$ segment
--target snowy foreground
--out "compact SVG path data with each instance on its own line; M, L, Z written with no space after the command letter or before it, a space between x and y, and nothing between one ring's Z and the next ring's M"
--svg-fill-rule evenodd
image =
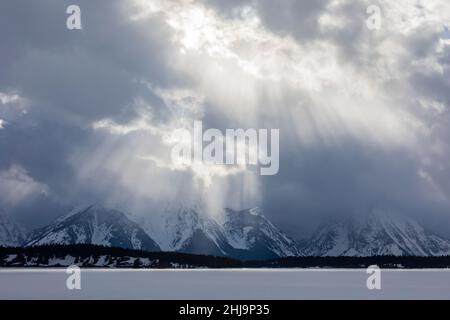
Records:
M66 286L67 275L63 269L44 270L40 269L1 269L0 274L0 299L399 299L450 299L450 270L381 270L381 290L369 290L366 286L367 275L365 269L356 270L254 269L216 270L123 270L81 270L81 290L68 290Z

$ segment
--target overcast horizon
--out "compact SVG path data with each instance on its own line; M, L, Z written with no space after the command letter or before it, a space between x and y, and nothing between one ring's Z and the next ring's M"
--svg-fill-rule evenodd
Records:
M296 238L300 238L325 216L368 212L374 208L413 216L437 232L450 237L450 2L443 0L416 1L270 0L170 0L88 1L17 0L0 2L0 209L14 216L29 229L45 225L74 206L95 203L141 215L150 215L163 203L186 203L202 201L211 214L220 208L243 209L259 205L270 220ZM191 128L195 121L202 121L204 129L279 129L279 170L277 174L264 176L248 166L200 165L176 166L170 158L174 142L172 132L179 128ZM67 7L76 4L81 10L81 30L67 29ZM373 9L380 8L379 25L370 28Z

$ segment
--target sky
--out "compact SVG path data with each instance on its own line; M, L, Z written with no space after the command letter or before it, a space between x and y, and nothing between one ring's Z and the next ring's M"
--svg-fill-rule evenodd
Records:
M273 0L105 0L93 1L18 0L0 2L0 208L18 218L29 229L44 225L76 205L97 203L137 214L152 215L164 203L202 203L207 213L213 215L224 206L239 209L260 206L270 220L298 239L307 234L313 224L324 217L350 213L364 213L376 208L415 216L441 233L450 235L450 117L450 3L445 0L412 1ZM205 128L235 128L280 129L280 165L278 175L261 176L251 168L214 165L177 166L171 161L170 151L176 141L171 133L178 128L190 128L194 121L202 121ZM68 30L66 8L73 3L81 8L82 30ZM369 6L380 8L380 28L368 28Z

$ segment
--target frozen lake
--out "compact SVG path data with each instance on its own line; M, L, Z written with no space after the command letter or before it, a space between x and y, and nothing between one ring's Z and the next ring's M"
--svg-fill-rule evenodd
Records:
M32 269L0 269L0 299L231 299L345 299L393 299L398 298L409 299L413 298L430 299L450 299L450 270L381 270L381 290L368 290L366 284L368 276L365 269L353 270L258 269L220 270L106 270L82 269L81 274L81 290L68 290L65 283L68 276L63 269L44 270Z

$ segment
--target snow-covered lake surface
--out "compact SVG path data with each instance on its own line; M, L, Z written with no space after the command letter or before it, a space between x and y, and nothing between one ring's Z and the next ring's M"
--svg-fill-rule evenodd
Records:
M366 284L368 276L365 270L315 270L293 269L191 270L81 270L81 290L68 290L65 283L68 276L63 269L44 270L34 269L0 269L0 299L317 299L450 299L450 270L381 270L381 290L368 290Z

